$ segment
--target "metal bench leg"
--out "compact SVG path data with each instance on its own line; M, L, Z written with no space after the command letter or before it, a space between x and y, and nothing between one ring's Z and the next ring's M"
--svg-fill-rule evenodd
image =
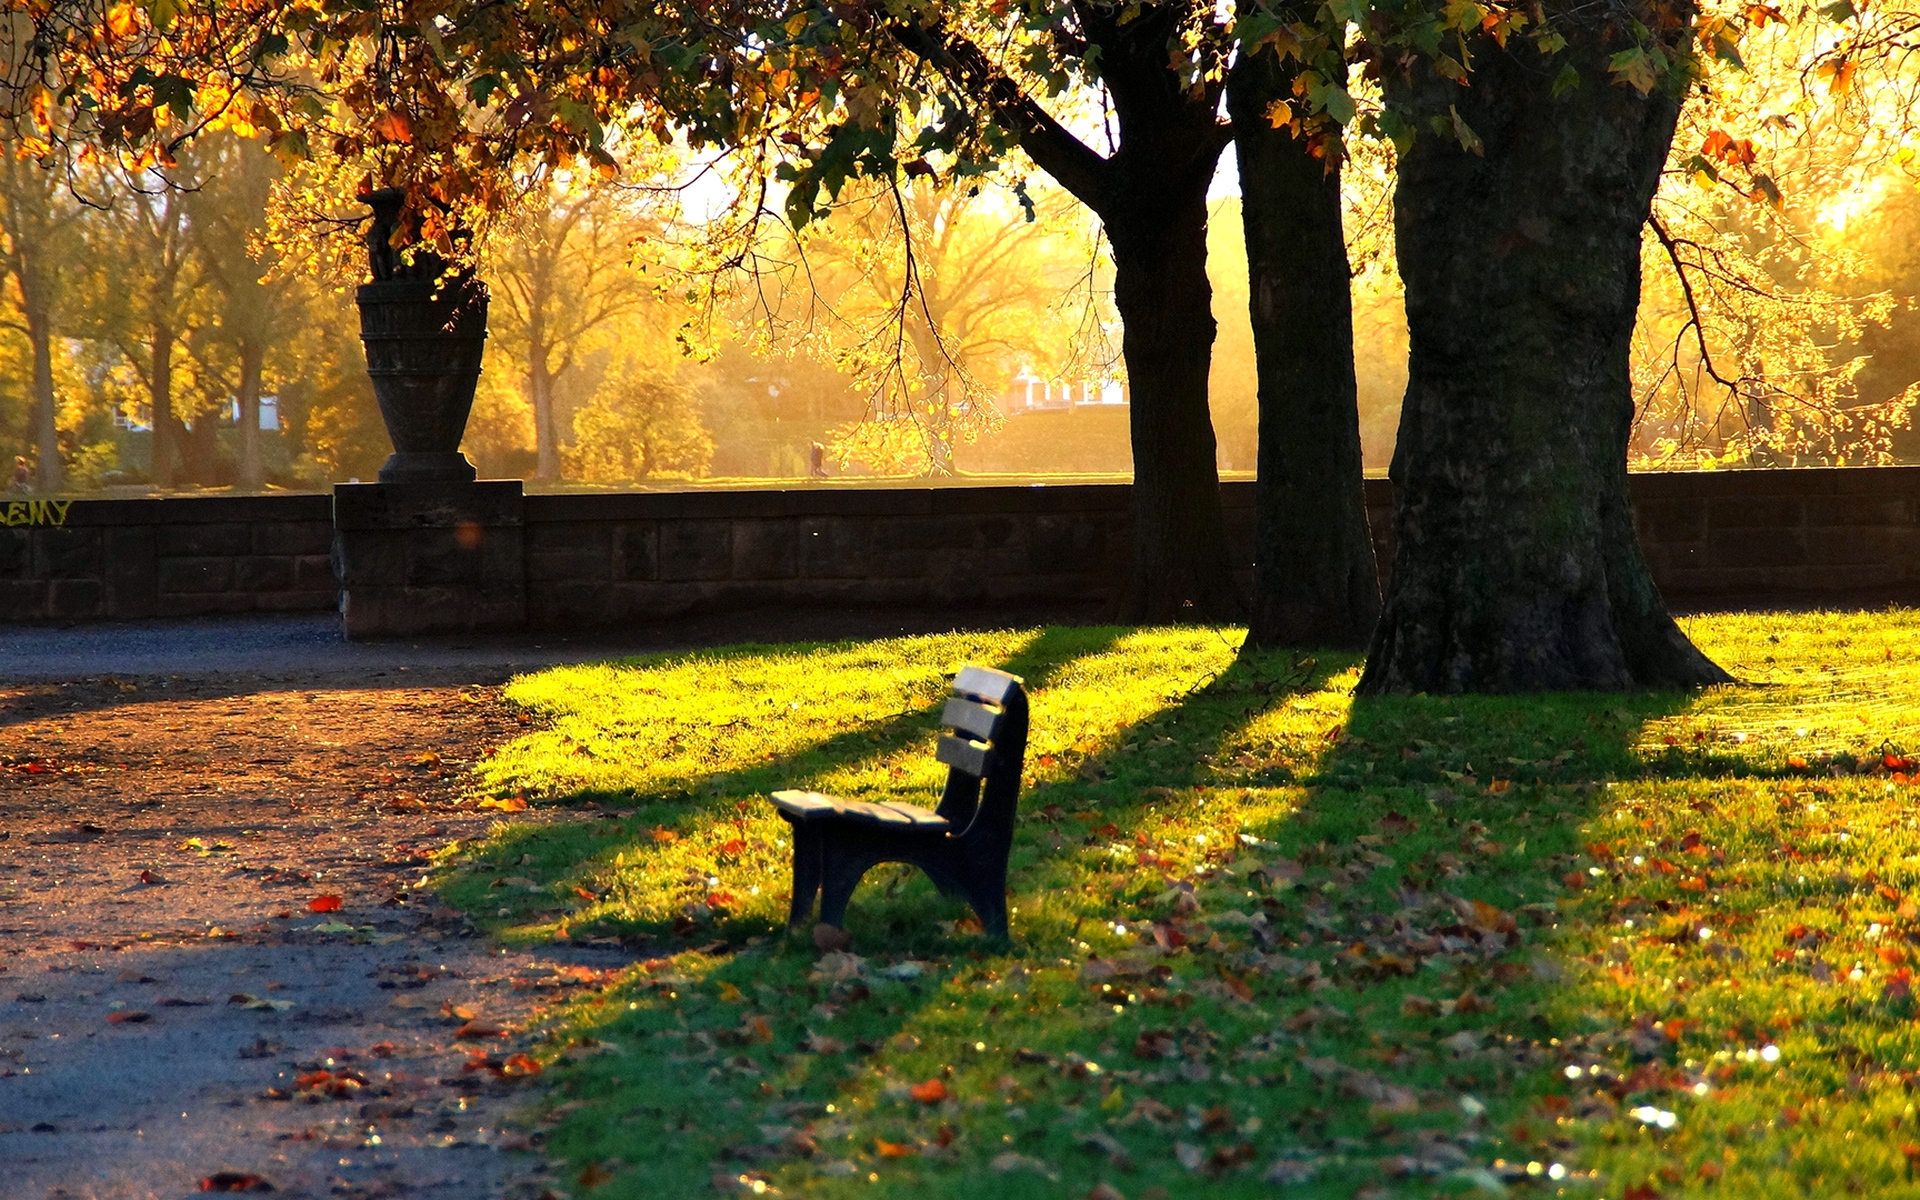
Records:
M821 888L823 871L824 838L821 831L806 822L792 822L793 840L793 884L788 928L803 928L813 910L815 899Z
M829 850L822 854L823 868L822 892L820 922L844 929L845 912L852 896L866 870L864 865L845 856L836 856Z
M990 937L1006 940L1010 938L1009 920L1003 881L979 880L970 884L967 890L968 900L979 919L985 934Z

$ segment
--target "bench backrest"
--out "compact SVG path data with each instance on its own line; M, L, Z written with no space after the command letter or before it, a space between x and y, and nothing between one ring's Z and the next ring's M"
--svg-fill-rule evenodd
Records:
M936 749L936 758L951 768L938 810L963 837L971 835L976 824L1010 838L1023 767L1028 728L1027 696L1020 678L999 670L970 666L959 672L942 715L943 730Z

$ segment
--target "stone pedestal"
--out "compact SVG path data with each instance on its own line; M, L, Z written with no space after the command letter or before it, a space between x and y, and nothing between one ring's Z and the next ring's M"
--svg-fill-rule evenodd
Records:
M439 633L510 631L524 629L527 617L523 488L519 480L473 482L336 484L333 496L334 538L332 550L345 632L353 640Z

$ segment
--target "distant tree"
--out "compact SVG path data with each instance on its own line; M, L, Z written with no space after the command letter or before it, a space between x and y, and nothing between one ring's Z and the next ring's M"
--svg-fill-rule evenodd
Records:
M714 443L702 423L694 395L669 373L647 368L628 360L609 372L589 403L575 414L572 473L583 480L615 482L670 475L695 478L706 474L714 452Z
M260 423L260 403L271 357L290 358L301 340L294 328L306 314L306 282L275 273L272 252L260 244L269 192L280 173L279 164L256 144L225 136L199 145L207 160L208 181L188 196L196 269L210 289L213 323L202 340L220 346L232 363L201 361L201 373L223 408L229 395L236 403L239 485L257 491L265 482Z
M533 413L537 456L535 477L546 482L560 478L562 466L555 407L557 384L577 367L590 341L649 302L652 288L629 264L635 239L654 228L633 195L571 175L566 183L536 184L511 223L495 230L486 272L493 298L490 316L491 336L512 348Z
M0 138L0 276L11 285L13 306L20 320L4 322L26 336L32 360L30 389L32 436L37 458L37 486L44 491L60 491L65 480L59 443L53 353L67 291L61 281L75 272L79 264L72 261L80 245L76 224L82 206L69 194L65 175L20 155L17 141Z

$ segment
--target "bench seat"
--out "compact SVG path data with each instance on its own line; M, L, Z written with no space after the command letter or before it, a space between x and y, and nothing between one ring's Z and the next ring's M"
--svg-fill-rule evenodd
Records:
M776 807L793 821L810 821L822 819L836 819L864 823L906 831L910 829L930 833L944 833L950 830L950 822L929 809L897 802L882 803L845 800L810 791L784 790L772 793L771 798Z

